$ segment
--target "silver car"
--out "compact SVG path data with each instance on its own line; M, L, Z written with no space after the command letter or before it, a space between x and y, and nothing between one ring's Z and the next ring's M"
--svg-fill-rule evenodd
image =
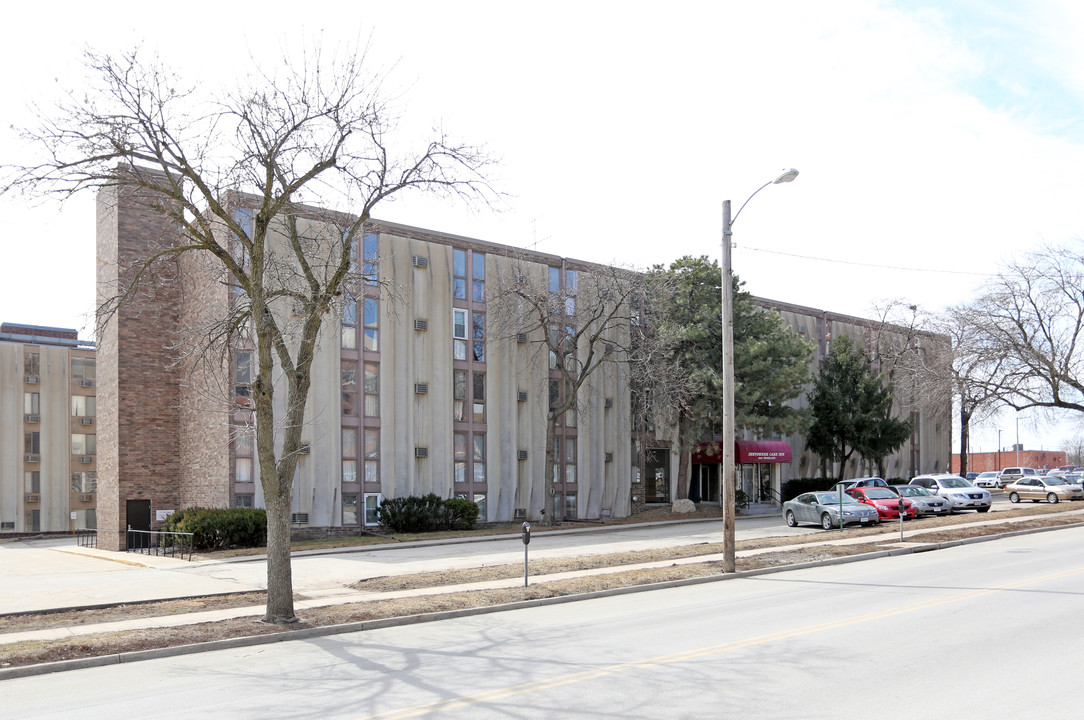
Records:
M909 484L924 487L932 493L939 495L949 502L950 513L962 510L973 509L981 513L989 512L992 504L991 496L989 491L975 486L964 478L954 474L941 474L937 475L924 475L913 478Z
M891 489L897 492L900 496L909 500L917 507L919 517L946 515L951 514L948 501L944 498L935 494L923 487L916 485L892 485Z
M989 488L999 488L1003 487L999 471L987 471L977 474L979 475L975 478L970 481L978 487Z
M839 492L823 491L802 494L793 499L783 503L782 513L788 527L795 527L801 523L815 523L827 530L840 526L840 512L842 508L843 524L855 524L876 525L878 521L877 510L871 506L864 504L845 494L841 498Z

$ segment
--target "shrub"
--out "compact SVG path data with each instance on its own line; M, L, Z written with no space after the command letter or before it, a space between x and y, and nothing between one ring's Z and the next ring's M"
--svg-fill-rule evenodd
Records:
M478 506L474 502L464 499L455 499L443 500L438 495L431 493L423 497L412 496L386 499L382 501L378 509L378 520L384 526L397 533L419 533L445 529L470 529L474 527L479 514Z
M193 547L197 550L213 550L234 547L257 547L266 544L266 513L263 509L241 508L207 508L195 507L177 511L169 515L162 529L169 532L193 533Z

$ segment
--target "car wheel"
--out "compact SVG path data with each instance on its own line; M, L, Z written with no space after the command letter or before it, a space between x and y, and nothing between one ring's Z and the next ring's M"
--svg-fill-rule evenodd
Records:
M1047 498L1046 498L1049 503L1054 504L1058 503L1059 499L1056 493L1050 492L1052 493L1048 493Z
M792 511L788 510L785 515L786 523L788 527L796 527L798 524L794 515Z
M831 517L828 513L824 513L821 517L821 525L823 529L828 530L834 529L834 524Z
M1009 501L1012 503L1019 503L1020 499L1019 495L1015 492L1011 492L1009 495Z

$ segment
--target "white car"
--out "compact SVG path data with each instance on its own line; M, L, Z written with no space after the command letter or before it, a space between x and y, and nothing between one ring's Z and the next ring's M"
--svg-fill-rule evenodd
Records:
M998 471L988 471L981 473L971 481L976 487L991 488L1001 488L1003 485Z
M992 500L989 491L977 487L970 482L956 474L941 474L939 475L924 475L913 478L909 484L924 487L931 492L945 498L948 502L950 513L962 510L974 509L981 513L989 512L992 504Z

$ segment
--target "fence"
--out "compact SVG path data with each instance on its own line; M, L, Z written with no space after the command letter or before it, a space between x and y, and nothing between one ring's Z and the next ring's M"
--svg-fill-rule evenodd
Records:
M134 530L129 527L127 531L127 552L136 552L149 555L175 557L191 560L193 552L193 533Z
M78 547L97 548L97 531L94 529L77 529L74 531L77 541Z

